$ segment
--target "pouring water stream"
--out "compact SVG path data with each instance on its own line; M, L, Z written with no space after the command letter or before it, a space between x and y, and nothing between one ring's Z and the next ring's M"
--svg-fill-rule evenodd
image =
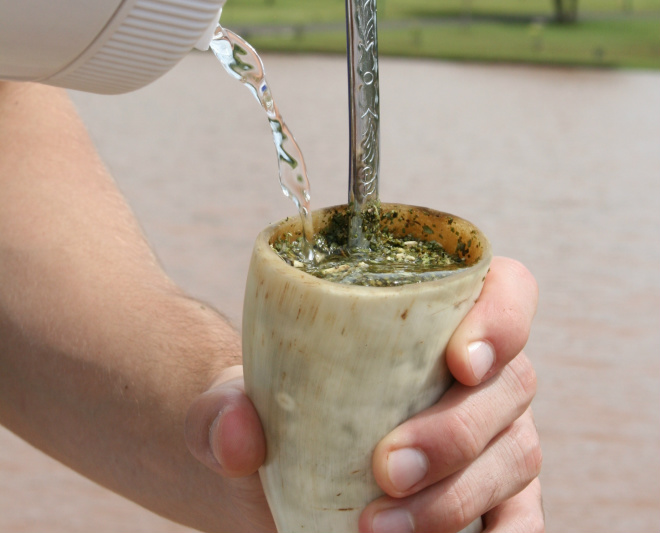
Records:
M349 186L348 203L352 207L349 236L349 247L354 253L365 249L369 246L364 236L364 211L378 203L379 143L379 122L380 118L376 8L376 0L346 0L347 44L349 95ZM302 221L305 260L313 262L315 258L312 244L314 232L311 215L309 182L302 153L276 106L265 77L265 70L261 59L252 46L236 34L218 25L215 31L210 47L225 69L231 76L240 81L251 91L266 112L277 150L280 185L285 195L293 200L299 211Z
M302 152L284 121L274 101L265 77L265 69L260 57L251 45L236 34L218 25L209 47L230 75L244 84L257 99L266 113L272 131L277 153L280 184L284 194L293 200L299 211L302 221L305 260L314 261L313 240L313 229L310 202L310 187Z

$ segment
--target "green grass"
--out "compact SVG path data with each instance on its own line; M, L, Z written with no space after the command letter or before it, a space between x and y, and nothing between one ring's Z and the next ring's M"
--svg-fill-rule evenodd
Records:
M513 62L653 69L660 69L660 0L580 0L579 18L575 24L563 25L554 23L551 0L379 0L379 51L381 55L391 55L473 61ZM243 0L226 5L222 20L223 24L241 33L260 51L335 53L345 54L344 0Z
M379 20L388 20L429 16L448 16L471 12L475 14L522 15L552 15L552 0L378 0ZM240 24L257 24L323 22L344 20L344 0L240 0L233 3L227 3L222 20ZM634 14L653 13L660 16L660 0L579 0L580 11L586 14Z

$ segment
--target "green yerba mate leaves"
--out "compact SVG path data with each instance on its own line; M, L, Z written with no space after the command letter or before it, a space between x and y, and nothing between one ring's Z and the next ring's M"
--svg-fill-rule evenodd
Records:
M289 264L319 278L334 282L370 286L395 286L439 279L465 267L465 261L458 255L448 253L437 241L417 238L406 232L412 225L419 224L413 216L403 223L403 234L395 234L393 229L402 227L400 214L395 210L382 214L379 205L373 205L363 213L365 234L369 250L349 251L348 238L350 212L337 210L326 225L314 237L315 262L304 261L302 238L294 239L291 234L284 235L272 244L273 249ZM435 229L423 224L422 233L430 238L435 234ZM464 251L466 245L461 241L456 252Z

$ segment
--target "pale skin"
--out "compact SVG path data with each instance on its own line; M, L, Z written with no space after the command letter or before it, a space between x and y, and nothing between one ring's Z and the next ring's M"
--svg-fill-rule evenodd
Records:
M264 459L266 448L258 416L243 391L239 335L216 310L187 296L162 271L131 212L96 153L83 126L63 91L38 85L0 82L0 385L0 422L30 443L93 480L163 516L199 530L214 533L275 533L256 471ZM479 300L452 337L446 357L457 382L436 405L398 427L377 446L372 459L375 477L387 495L373 502L363 511L359 525L361 533L454 533L482 514L487 533L544 532L539 475L541 463L540 445L529 406L537 388L532 364L522 352L536 308L537 288L533 277L522 265L509 259L495 258Z

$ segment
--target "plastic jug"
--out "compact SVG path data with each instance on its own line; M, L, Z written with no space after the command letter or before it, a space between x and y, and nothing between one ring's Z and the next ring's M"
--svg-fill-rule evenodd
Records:
M219 20L224 0L0 0L0 79L39 82L83 91L107 94L128 92L148 84L168 71L194 48L207 50Z

